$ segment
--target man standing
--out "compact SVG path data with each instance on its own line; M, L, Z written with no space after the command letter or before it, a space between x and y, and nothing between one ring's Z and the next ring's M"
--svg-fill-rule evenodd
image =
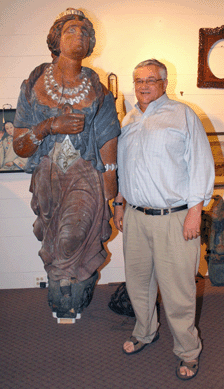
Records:
M195 324L196 294L195 275L197 273L200 260L200 231L202 206L207 205L212 197L214 182L214 163L209 143L203 127L197 115L185 104L169 99L166 94L167 82L167 70L164 64L154 59L142 62L136 66L133 74L135 86L135 91L138 102L133 110L128 113L123 121L123 128L118 143L118 162L119 192L114 203L114 221L117 228L123 232L126 281L127 288L136 317L136 323L131 338L123 344L123 351L129 355L141 351L146 345L155 341L159 338L157 314L156 307L157 289L159 285L168 324L174 340L174 352L180 359L176 372L178 378L186 380L194 377L198 371L198 358L202 348ZM126 202L125 213L123 209L124 198Z

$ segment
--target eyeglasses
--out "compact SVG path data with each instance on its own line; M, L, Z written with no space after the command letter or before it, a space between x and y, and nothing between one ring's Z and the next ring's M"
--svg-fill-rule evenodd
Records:
M164 81L164 79L147 78L148 79L138 79L134 80L134 84L135 82L136 87L140 87L141 86L144 84L145 81L146 85L154 85L159 81Z

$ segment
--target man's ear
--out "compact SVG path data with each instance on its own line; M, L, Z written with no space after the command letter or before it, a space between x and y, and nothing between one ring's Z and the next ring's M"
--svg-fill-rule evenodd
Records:
M163 83L163 91L165 92L167 88L168 84L168 79L166 79Z

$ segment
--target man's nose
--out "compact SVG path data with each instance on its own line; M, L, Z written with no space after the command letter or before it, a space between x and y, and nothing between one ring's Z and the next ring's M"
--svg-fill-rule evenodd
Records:
M142 84L143 88L144 86L148 87L149 83L148 84L148 80L142 80Z

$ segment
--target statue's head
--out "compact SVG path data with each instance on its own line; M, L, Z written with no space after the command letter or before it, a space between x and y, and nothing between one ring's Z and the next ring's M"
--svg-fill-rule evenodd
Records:
M60 45L61 33L62 29L66 22L77 18L85 23L87 28L89 32L90 39L89 44L89 49L86 55L86 57L90 56L92 53L96 42L95 35L95 31L92 24L88 18L86 17L82 11L74 9L75 8L67 8L65 12L60 13L56 19L53 25L50 29L49 33L47 37L47 42L49 49L54 57L58 57L60 54Z

